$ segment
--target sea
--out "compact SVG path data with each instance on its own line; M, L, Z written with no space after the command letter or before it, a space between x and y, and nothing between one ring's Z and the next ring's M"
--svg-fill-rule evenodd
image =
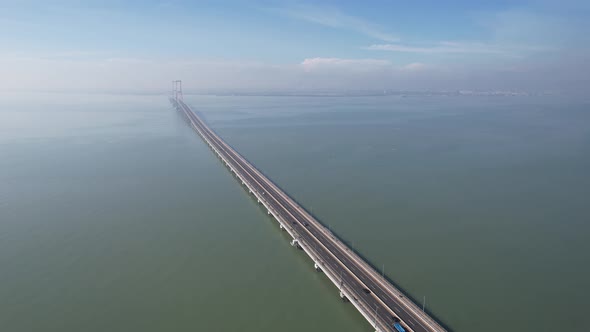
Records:
M185 95L185 99L219 135L397 285L450 331L587 331L590 266L590 99L553 95L519 96L402 95L382 96L247 96ZM350 304L341 301L337 290L303 253L290 246L288 237L264 212L173 108L166 95L54 93L8 93L0 96L0 332L248 331L371 331L371 327Z

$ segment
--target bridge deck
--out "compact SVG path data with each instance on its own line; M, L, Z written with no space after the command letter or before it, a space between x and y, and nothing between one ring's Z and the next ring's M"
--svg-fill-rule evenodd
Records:
M419 332L428 331L447 331L384 278L364 260L337 238L325 227L224 141L199 118L182 100L171 99L172 104L187 117L194 129L231 170L268 210L294 239L293 243L298 245L313 259L315 263L341 291L341 295L346 296L377 331L394 331L394 317L398 317L406 330Z

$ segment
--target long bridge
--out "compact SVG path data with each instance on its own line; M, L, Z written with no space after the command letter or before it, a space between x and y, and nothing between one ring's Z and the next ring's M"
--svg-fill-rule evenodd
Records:
M175 89L170 101L177 110L186 116L192 127L241 183L279 224L280 229L285 230L292 238L291 245L303 250L313 261L315 269L324 273L338 289L341 298L354 306L377 332L396 331L413 331L417 332L434 331L446 331L445 329L345 244L269 179L258 170L215 133L182 99L182 93Z

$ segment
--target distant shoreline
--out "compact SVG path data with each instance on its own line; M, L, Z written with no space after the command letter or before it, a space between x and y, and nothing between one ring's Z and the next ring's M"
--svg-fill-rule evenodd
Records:
M402 98L420 96L495 96L504 97L521 96L544 96L561 95L561 93L553 92L535 92L512 90L466 90L444 91L425 91L383 90L333 91L322 90L316 91L287 90L275 91L256 91L232 90L190 91L184 91L184 96L193 95L224 96L244 96L277 97L398 97ZM99 94L122 95L166 95L167 91L139 91L119 90L115 91L97 90L88 91L76 90L31 90L27 91L23 90L13 90L9 91L0 91L0 94L5 93L19 94L24 93L79 94Z

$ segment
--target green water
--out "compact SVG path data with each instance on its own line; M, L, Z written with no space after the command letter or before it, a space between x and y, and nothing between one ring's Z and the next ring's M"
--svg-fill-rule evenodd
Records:
M186 98L226 140L379 268L420 303L426 295L426 308L453 331L494 331L500 323L509 331L549 330L548 325L571 331L585 331L586 299L590 293L590 206L590 103L554 97L482 98L455 97L369 98L251 97L190 96ZM304 255L290 247L287 239L172 109L164 96L38 95L10 95L0 100L0 331L370 331L370 327L350 305L340 302L335 288L318 272Z

